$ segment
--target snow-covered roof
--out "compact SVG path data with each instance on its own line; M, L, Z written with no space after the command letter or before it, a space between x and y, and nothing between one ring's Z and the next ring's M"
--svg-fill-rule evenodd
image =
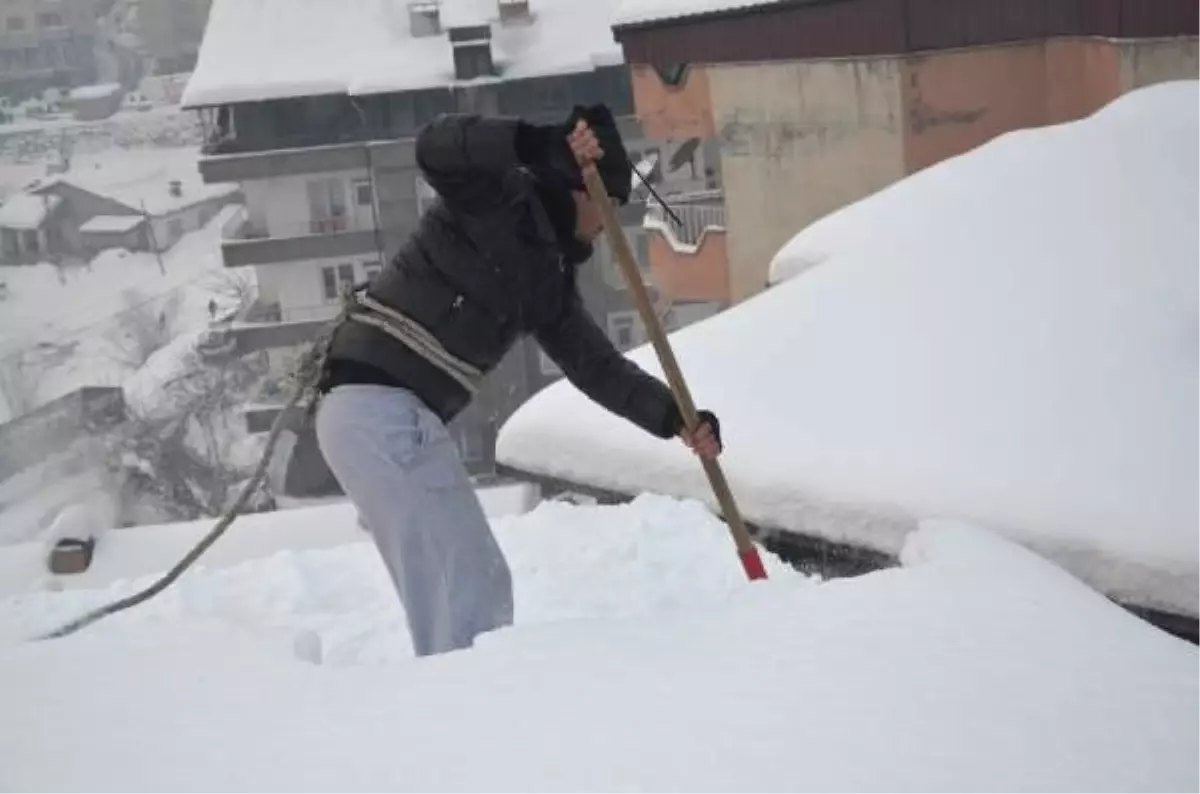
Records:
M726 12L734 12L778 3L783 0L620 0L611 21L614 27L646 24Z
M39 228L49 215L61 202L61 198L54 196L43 196L25 192L12 194L0 207L0 227L27 230Z
M444 22L442 34L418 37L410 36L408 0L341 0L333 11L326 0L214 0L198 60L183 96L184 108L291 97L336 94L367 94L445 86L455 83L453 54L445 27L451 23L491 21L493 58L500 71L499 79L515 79L581 71L622 63L622 54L611 33L610 18L615 0L529 0L533 24L504 26L499 23L496 0L442 0L439 8Z
M40 181L36 191L48 190L57 183L67 183L92 193L112 199L139 213L143 210L153 216L160 216L184 209L206 200L233 194L240 189L235 183L205 183L197 165L199 153L195 147L161 147L149 149L124 150L115 149L86 166L72 166L70 171ZM170 189L171 181L179 182L180 195L173 195Z
M954 516L976 520L1051 556L1112 596L1192 614L1197 610L1197 296L1198 290L1197 83L1194 79L1139 89L1078 123L1012 133L911 176L812 225L784 247L774 265L775 287L673 335L673 343L696 402L719 415L728 448L723 458L736 496L752 521L895 552L902 544L904 524L878 518ZM700 467L680 444L662 442L600 409L564 380L531 397L503 427L497 448L500 461L520 468L622 491L648 490L712 499ZM659 374L653 351L643 347L630 357Z
M907 542L902 567L831 582L812 581L767 555L772 581L749 584L740 573L724 526L697 504L645 496L628 505L589 507L544 503L529 513L493 521L521 601L514 626L479 636L475 648L414 661L399 603L379 557L348 503L244 515L170 591L61 642L28 641L105 602L140 590L212 528L212 521L122 530L101 535L91 571L68 576L42 574L32 589L0 601L0 678L5 686L0 719L7 788L26 790L498 790L993 791L1197 791L1197 649L1144 623L1027 551L978 528L945 522L925 526ZM0 593L9 584L4 558L21 553L20 571L45 562L45 544L0 549Z
M121 85L114 83L107 83L78 87L70 90L70 99L94 99L107 97L122 91Z
M123 233L133 230L144 222L144 217L137 215L98 215L83 224L80 228L80 232L91 233Z

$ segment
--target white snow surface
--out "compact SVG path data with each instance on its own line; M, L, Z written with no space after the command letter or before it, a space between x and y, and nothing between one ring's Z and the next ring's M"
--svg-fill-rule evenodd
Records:
M132 230L145 221L144 217L139 215L97 215L80 226L80 231L87 233L124 233Z
M133 372L121 359L113 337L135 299L137 311L153 314L170 309L169 326L179 335L197 332L209 324L208 302L215 299L222 311L234 304L225 283L232 277L223 266L220 249L221 227L238 208L232 205L222 209L204 228L186 234L162 256L162 271L155 254L112 249L100 253L88 266L60 269L49 263L0 269L0 280L4 285L0 307L0 367L22 367L29 371L38 405L86 385L121 386ZM153 373L142 373L138 389L154 390ZM0 396L0 421L7 421L11 410Z
M1046 554L1116 598L1197 614L1197 173L1197 82L1187 81L1138 90L1081 122L1009 134L902 181L827 218L791 240L774 262L775 286L751 300L673 334L672 341L696 401L719 415L727 443L724 464L743 512L765 524L896 552L919 518L952 517L977 521ZM661 442L596 406L564 381L535 394L505 425L499 438L498 459L521 469L627 492L651 491L709 499L708 484L681 444ZM643 346L630 357L659 375L652 349Z
M113 148L96 155L73 160L71 169L67 173L39 180L44 187L62 181L118 202L132 210L158 216L170 214L205 201L237 193L240 189L237 183L205 183L198 167L199 149L191 146L173 147ZM173 180L180 183L180 196L173 195L168 188Z
M54 196L43 196L19 193L7 198L0 207L0 227L23 230L31 230L39 228L48 216L61 202L61 198Z
M80 100L101 98L110 96L114 94L121 93L122 89L121 85L117 83L105 83L78 87L70 90L70 98Z
M818 585L769 561L773 579L751 585L742 578L725 531L700 505L644 495L628 506L588 508L546 503L529 515L498 521L495 528L515 571L517 626L483 637L471 651L411 660L396 600L369 542L282 553L229 568L193 570L156 600L61 641L21 642L19 638L136 586L32 595L0 602L0 679L6 683L5 709L0 710L0 783L13 790L815 790L1195 790L1197 786L1197 650L1132 617L1048 563L980 529L954 523L931 523L907 539L901 568ZM274 514L282 524L299 519L294 512Z
M366 94L446 86L456 83L452 51L445 27L458 23L492 22L492 56L503 80L582 71L623 62L609 25L614 0L534 0L529 4L536 17L532 25L500 26L495 0L441 0L443 33L435 36L411 37L407 3L400 0L343 0L331 14L326 0L214 0L197 64L182 98L184 108L292 97L337 94Z
M620 0L611 21L614 26L641 24L679 19L715 13L735 11L779 3L781 0Z
M4 537L18 516L9 517L12 511L0 512L0 598L33 592L41 588L95 590L168 569L213 528L216 517L181 523L112 529L114 515L107 493L99 487L74 489L73 499L61 506L53 504L50 493L41 500L56 515L45 530L10 539ZM344 497L330 497L302 507L277 512L241 515L222 540L202 557L206 569L226 568L279 553L333 547L369 538L357 522L357 513ZM105 535L96 548L92 566L84 573L55 577L45 567L46 556L56 541L65 536L81 537ZM488 516L497 519L526 512L536 504L536 489L526 483L483 485L475 490ZM18 483L6 480L0 487L0 500Z

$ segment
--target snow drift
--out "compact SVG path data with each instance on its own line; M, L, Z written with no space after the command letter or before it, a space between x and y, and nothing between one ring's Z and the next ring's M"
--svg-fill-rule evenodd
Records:
M1007 134L962 156L923 171L822 220L787 243L773 264L773 289L672 336L697 402L721 416L728 446L724 462L742 508L751 520L897 553L915 518L938 516L975 520L1033 547L1115 597L1192 614L1197 613L1197 148L1197 82L1187 81L1141 89L1076 123ZM699 468L680 444L659 442L590 403L567 383L558 383L529 400L502 429L497 457L510 466L628 492L648 490L711 499ZM659 374L648 346L631 357Z
M368 542L278 555L226 569L192 571L156 601L64 640L1 647L0 786L15 790L738 790L761 791L1195 790L1197 786L1197 650L1133 618L1043 560L980 529L944 522L925 526L905 543L902 568L818 585L773 566L771 582L746 583L720 524L698 505L645 496L630 505L596 509L551 504L496 524L517 587L517 627L487 636L470 652L406 660L400 617L382 566ZM114 594L110 591L45 594L0 602L0 626L46 624ZM273 515L281 531L303 515Z

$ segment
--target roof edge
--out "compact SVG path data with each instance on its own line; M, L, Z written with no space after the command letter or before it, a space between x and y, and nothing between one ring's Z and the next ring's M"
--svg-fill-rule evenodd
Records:
M804 5L822 5L846 2L846 0L763 0L729 8L725 8L696 12L687 12L635 21L613 23L610 28L619 42L622 33L632 33L645 30L679 26L725 18L736 18L776 12L781 9Z

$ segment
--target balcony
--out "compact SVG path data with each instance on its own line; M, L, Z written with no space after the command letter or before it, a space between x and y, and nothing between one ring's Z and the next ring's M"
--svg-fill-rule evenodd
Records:
M648 232L648 258L654 279L666 295L676 300L729 302L729 267L726 234L726 217L723 192L719 190L705 190L665 197L675 217L671 216L663 205L653 198L648 199L642 225Z
M238 182L287 176L371 168L416 168L413 139L371 139L359 132L332 135L304 134L271 137L267 139L231 137L214 132L207 132L198 166L205 183Z
M652 197L647 200L646 211L643 221L643 228L661 233L679 253L696 253L703 244L705 236L711 233L724 233L726 221L723 192L719 190L705 190L665 198L676 218L672 217L662 205Z
M281 263L293 261L378 253L376 229L373 223L350 216L341 216L304 220L272 225L269 230L251 220L244 207L230 218L222 230L222 251L225 267Z

